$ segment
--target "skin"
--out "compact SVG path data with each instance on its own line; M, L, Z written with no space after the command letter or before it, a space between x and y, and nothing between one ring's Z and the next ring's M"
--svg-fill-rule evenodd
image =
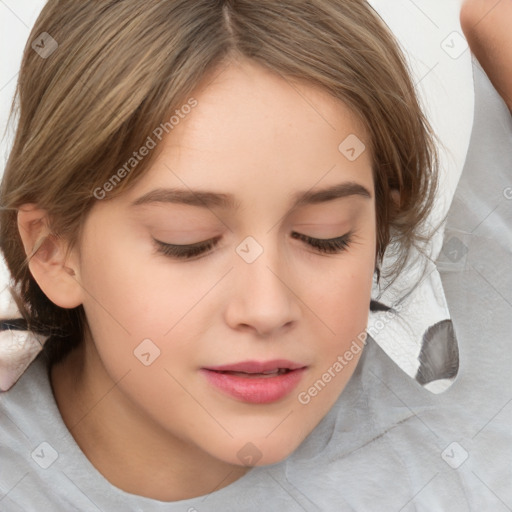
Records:
M83 303L89 325L84 344L51 370L51 384L65 424L88 459L108 481L127 492L164 501L180 500L206 494L230 484L249 471L237 454L249 442L259 450L256 466L277 463L292 453L332 407L354 371L362 350L305 406L297 396L317 381L366 329L376 249L375 203L370 151L350 162L337 148L350 133L369 143L364 127L343 103L308 85L292 83L246 60L229 64L214 80L193 93L199 104L161 143L166 145L152 167L137 185L114 200L97 201L86 221L79 246L65 259L65 240L49 238L30 263L30 271L48 297L59 306L71 308ZM308 366L294 392L272 404L249 404L226 395L206 382L199 368L250 360L265 361L281 357ZM162 202L131 207L129 203L158 186L231 193L240 204L239 209L208 208ZM315 190L350 180L368 188L371 198L354 195L292 209L291 195L300 191ZM39 235L49 233L46 212L28 203L19 209L18 225L26 251L30 251ZM190 244L207 240L221 235L220 243L207 254L190 261L175 259L157 252L151 237L173 244ZM323 254L290 234L294 232L321 239L338 237L353 230L351 246L337 254ZM234 250L249 235L263 248L263 253L250 265ZM160 355L147 367L134 356L134 350L147 337L160 349Z
M512 60L511 56L512 34L510 27L512 20L512 0L465 0L461 9L460 19L462 28L472 52L476 57L487 74L493 85L505 101L510 111L512 112Z

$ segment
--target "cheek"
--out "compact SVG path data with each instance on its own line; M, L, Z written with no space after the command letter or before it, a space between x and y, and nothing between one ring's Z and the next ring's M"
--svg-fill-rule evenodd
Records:
M334 268L323 269L319 266L314 272L308 288L304 291L307 303L319 318L318 332L326 342L331 339L333 345L338 345L350 337L359 334L367 325L374 271L374 244L369 243L365 246L342 255Z
M132 351L145 339L161 335L166 320L162 304L172 308L168 296L165 302L158 294L155 281L157 277L152 271L148 256L143 256L142 250L127 237L118 232L102 230L100 225L94 233L94 237L89 236L83 246L80 278L85 292L83 304L91 334L101 358L106 366L112 366L112 377L117 376L137 362Z
M329 287L318 299L317 305L323 327L318 330L324 334L318 337L318 356L319 364L316 369L316 373L322 373L332 366L335 361L353 346L363 346L365 341L365 334L368 320L372 281L372 274L367 272L367 275L352 273L345 275L337 281L331 280ZM357 363L356 357L349 356L351 361L347 366L351 366ZM335 388L341 389L335 383Z
M368 244L364 251L356 251L346 254L344 258L340 258L339 270L326 273L319 271L315 275L315 284L311 286L308 296L308 306L315 312L318 319L315 335L317 360L309 380L299 391L298 401L311 412L315 410L320 415L327 412L346 385L356 366L365 344L373 277L374 255L372 244Z
M86 290L84 308L90 312L92 321L102 325L111 324L125 337L128 333L135 338L150 335L149 328L160 334L165 325L169 325L172 319L168 317L179 303L179 293L172 290L179 290L181 286L180 275L163 274L159 269L165 265L156 261L152 244L148 237L140 237L127 223L117 222L114 227L104 226L96 220L94 228L89 231L82 253L81 281Z
M218 277L210 275L206 278L185 272L178 265L171 265L164 256L156 256L149 242L137 243L128 236L116 236L121 232L102 233L98 230L93 241L84 246L83 255L84 264L81 269L81 281L86 292L83 304L95 346L104 366L113 379L121 378L128 369L138 372L146 368L138 358L150 351L151 368L169 366L176 360L185 360L194 337L200 337L203 326L201 322L207 300L202 300ZM142 378L147 379L147 371Z

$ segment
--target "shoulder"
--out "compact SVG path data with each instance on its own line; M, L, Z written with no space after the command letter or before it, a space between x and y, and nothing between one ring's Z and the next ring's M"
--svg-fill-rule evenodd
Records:
M40 353L9 391L0 392L0 491L2 495L0 509L8 511L29 510L51 510L53 502L52 494L55 490L49 485L46 478L54 476L50 469L58 456L56 451L48 441L59 431L58 410L54 404L46 361Z
M48 425L49 416L52 412L52 393L45 359L40 354L29 366L14 385L7 391L0 392L0 447L3 461L5 456L8 461L13 461L18 458L22 460L27 460L35 437L40 436Z

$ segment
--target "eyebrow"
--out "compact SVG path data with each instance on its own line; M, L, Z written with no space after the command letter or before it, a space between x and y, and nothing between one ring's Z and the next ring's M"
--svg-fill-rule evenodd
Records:
M231 194L219 193L210 191L172 188L159 188L150 191L133 201L130 206L132 207L155 203L163 203L184 204L206 208L239 209L240 204ZM367 188L360 184L355 182L344 182L339 184L325 188L300 192L295 193L292 197L292 209L298 208L309 205L322 203L341 198L353 196L359 196L370 200L373 197Z

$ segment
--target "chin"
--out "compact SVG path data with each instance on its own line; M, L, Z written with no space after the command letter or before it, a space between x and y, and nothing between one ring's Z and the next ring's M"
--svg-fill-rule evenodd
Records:
M301 444L305 436L296 437L289 435L277 435L273 438L262 436L259 438L254 437L251 441L248 437L246 441L235 440L229 450L232 455L227 461L225 457L226 451L222 454L222 459L231 464L241 466L256 467L276 464L284 460L292 454Z

